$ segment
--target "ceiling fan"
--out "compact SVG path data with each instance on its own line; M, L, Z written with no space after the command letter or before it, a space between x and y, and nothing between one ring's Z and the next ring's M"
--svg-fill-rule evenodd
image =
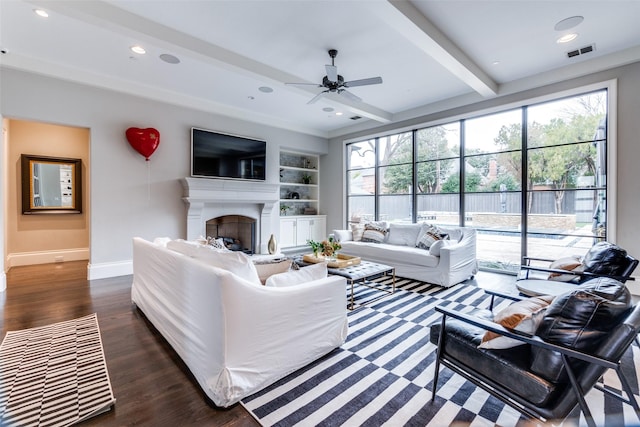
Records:
M345 89L348 88L382 83L382 77L374 77L350 81L344 81L343 76L339 75L333 59L337 56L338 50L332 49L327 52L331 58L332 65L325 65L326 72L326 76L324 76L321 84L307 83L285 83L288 85L308 85L320 87L325 89L310 100L306 104L313 104L330 92L339 94L353 101L361 101L362 99Z

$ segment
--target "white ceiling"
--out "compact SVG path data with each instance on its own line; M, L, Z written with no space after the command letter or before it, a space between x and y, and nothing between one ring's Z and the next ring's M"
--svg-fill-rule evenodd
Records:
M320 136L329 137L468 103L606 69L640 60L640 1L595 0L543 1L536 0L402 1L372 0L228 0L203 1L189 0L67 0L0 0L0 47L7 52L0 56L1 65L77 81ZM348 89L364 101L354 102L337 95L306 105L321 89L314 86L288 86L285 82L319 83L325 74L324 64L331 64L327 51L332 48L339 50L335 63L346 81L381 76L383 84ZM556 22L575 15L584 16L584 21L570 31L554 31ZM595 51L569 59L565 53L595 43ZM556 39L566 32L578 32L578 38L567 44L556 44ZM182 61L174 66L158 58L168 52ZM128 47L138 44L146 48L146 55L133 54ZM50 12L48 18L40 18L33 11L37 6ZM272 93L260 92L262 85L274 88ZM349 118L355 115L364 117L356 122ZM322 111L330 106L335 112Z

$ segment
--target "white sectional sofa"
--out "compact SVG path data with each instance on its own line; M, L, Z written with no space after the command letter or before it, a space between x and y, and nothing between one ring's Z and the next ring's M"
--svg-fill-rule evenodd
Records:
M171 244L153 243L140 238L133 238L133 266L132 301L144 314L184 361L207 396L218 406L227 407L324 355L344 343L347 335L347 322L345 293L346 283L344 278L337 276L324 277L313 281L279 287L262 286L252 266L244 263L244 254L236 253L226 256L230 270L214 266L219 265L217 255L209 248L204 247L180 252L170 248ZM283 273L297 280L299 272Z
M360 257L365 260L386 264L395 267L397 276L414 279L447 287L452 286L474 276L478 270L478 265L476 257L476 229L461 227L437 227L449 237L441 243L431 246L427 249L415 246L425 224L403 224L391 223L386 225L386 233L383 242L353 241L353 230L333 230L334 235L340 242L342 246L340 253Z

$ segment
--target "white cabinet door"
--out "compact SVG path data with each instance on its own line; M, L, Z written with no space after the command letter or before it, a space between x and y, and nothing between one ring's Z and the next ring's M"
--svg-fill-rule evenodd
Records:
M280 248L291 247L296 246L296 236L297 222L295 218L280 218Z
M315 218L298 218L297 223L297 231L296 235L297 245L305 245L308 240L313 240L312 235L312 230L314 226Z
M326 218L322 216L321 218L320 216L315 218L313 224L310 228L310 239L317 241L321 241L327 239L326 226Z

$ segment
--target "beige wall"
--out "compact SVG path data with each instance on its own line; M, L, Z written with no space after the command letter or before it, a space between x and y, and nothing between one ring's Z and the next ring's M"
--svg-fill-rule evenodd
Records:
M9 132L7 160L8 169L7 190L6 243L7 267L18 265L52 262L61 259L65 261L89 258L89 184L88 180L89 158L89 129L17 120L6 120ZM21 209L21 176L20 155L25 154L82 159L82 191L83 205L81 214L45 214L23 215Z

